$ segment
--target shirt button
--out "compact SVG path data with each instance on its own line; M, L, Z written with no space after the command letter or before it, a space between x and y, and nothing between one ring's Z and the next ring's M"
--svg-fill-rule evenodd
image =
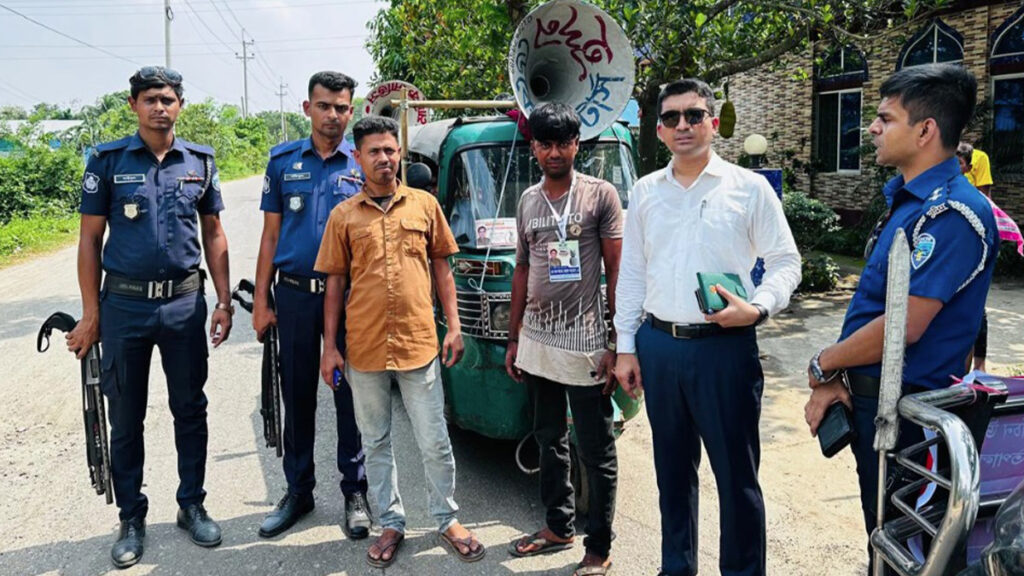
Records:
M159 274L161 274L161 275L165 273L165 269L162 268L158 270Z

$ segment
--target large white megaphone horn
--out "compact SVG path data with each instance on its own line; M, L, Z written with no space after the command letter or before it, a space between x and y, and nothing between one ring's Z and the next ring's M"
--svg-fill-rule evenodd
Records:
M400 98L403 89L407 89L408 100L425 100L424 94L416 87L404 81L390 80L378 84L372 87L364 102L364 114L386 116L399 121L399 111L397 107L392 105L391 100ZM407 113L409 125L423 125L429 121L429 114L426 108L409 108Z
M598 135L622 114L632 93L635 75L634 51L627 37L617 22L603 11L588 3L577 0L553 0L536 8L525 17L517 28L510 47L508 62L509 75L517 103L527 116L544 103L558 101L573 107L581 119L581 139L585 140Z

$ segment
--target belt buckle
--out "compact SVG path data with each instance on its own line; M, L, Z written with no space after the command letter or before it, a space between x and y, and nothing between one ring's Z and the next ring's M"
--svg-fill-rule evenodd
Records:
M689 339L692 337L685 335L680 335L677 331L678 328L685 328L687 325L672 323L672 329L671 333L673 338L680 339Z
M312 281L312 286L314 294L321 294L325 292L325 280L320 278L313 278Z
M160 299L168 297L172 294L173 288L173 284L171 280L165 281L154 281L149 283L148 288L148 299Z

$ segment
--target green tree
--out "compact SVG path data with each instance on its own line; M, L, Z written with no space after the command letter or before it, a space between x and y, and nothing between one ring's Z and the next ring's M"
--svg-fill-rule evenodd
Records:
M254 115L264 123L271 141L274 145L286 141L307 138L311 132L311 125L309 119L301 113L295 112L284 112L285 122L286 134L281 134L281 116L280 112L268 111L263 111Z
M644 174L657 167L656 108L660 85L681 77L699 77L716 86L733 75L773 62L816 39L833 36L844 41L870 41L871 34L891 26L905 26L933 10L948 6L952 0L690 0L592 0L619 22L636 49L636 81L634 93L642 111L639 147L641 170ZM400 79L414 83L431 99L492 98L509 90L505 61L515 26L530 9L542 3L538 0L394 0L373 19L368 47L378 69L377 80Z
M0 107L0 120L24 120L28 119L28 112L19 106L9 105Z

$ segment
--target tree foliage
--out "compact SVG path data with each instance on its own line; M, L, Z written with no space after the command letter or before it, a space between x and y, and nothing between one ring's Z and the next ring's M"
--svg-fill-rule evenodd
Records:
M716 86L733 75L777 61L787 53L826 35L850 41L895 25L904 25L933 9L947 6L951 0L658 0L592 0L619 22L636 49L637 80L634 91L642 112L639 148L643 173L656 168L656 103L661 84L682 77L699 77ZM414 83L431 99L491 98L509 91L505 61L516 24L529 10L542 3L538 0L394 0L380 11L370 26L373 33L367 45L378 69L377 80L398 79Z

